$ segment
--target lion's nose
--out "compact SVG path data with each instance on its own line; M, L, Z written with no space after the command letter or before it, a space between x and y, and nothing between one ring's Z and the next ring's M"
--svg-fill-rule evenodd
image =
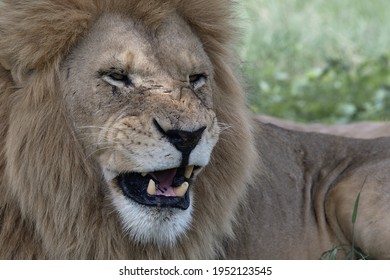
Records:
M200 140L202 136L202 134L206 127L201 127L201 128L195 131L170 130L166 131L165 134L170 142L172 144L180 151L184 153L188 153L194 149Z
M155 119L154 124L160 132L162 134L166 137L171 144L175 146L177 150L178 150L184 154L188 154L196 147L199 142L206 127L206 125L194 131L190 131L178 130L174 129L165 131L159 124Z

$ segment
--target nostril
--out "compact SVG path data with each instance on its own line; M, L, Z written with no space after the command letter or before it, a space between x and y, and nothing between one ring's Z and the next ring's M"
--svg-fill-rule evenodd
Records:
M196 146L199 142L205 129L206 129L206 126L205 126L193 131L178 130L174 129L175 130L169 130L165 131L159 124L156 120L154 120L154 124L161 134L165 136L172 145L173 145L180 151L187 154L191 152Z
M192 151L196 146L199 142L202 136L202 134L206 127L203 127L195 131L170 130L166 132L166 135L168 139L179 151L186 152Z

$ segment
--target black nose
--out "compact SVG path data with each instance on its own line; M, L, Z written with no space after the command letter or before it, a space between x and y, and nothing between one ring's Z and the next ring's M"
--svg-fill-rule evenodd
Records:
M165 131L159 124L156 120L154 120L154 124L161 133L165 136L166 136L169 142L176 147L176 149L180 151L184 154L189 154L196 146L199 142L202 136L203 132L206 128L205 126L198 129L194 131L174 130L169 130Z

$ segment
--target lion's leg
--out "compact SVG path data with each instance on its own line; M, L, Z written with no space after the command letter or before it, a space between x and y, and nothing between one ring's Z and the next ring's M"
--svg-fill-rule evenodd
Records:
M390 160L387 160L365 166L357 170L352 175L344 179L331 190L328 196L326 206L328 220L340 241L352 244L354 238L355 248L360 248L366 254L372 258L377 259L390 259ZM358 204L357 212L354 210L359 192L361 192ZM355 227L353 224L353 218L354 212L356 212L356 218Z

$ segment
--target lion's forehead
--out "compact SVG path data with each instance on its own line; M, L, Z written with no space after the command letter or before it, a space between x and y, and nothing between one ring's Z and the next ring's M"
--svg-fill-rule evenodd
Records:
M116 64L127 69L132 73L138 73L144 76L160 76L165 79L169 76L180 80L184 79L189 72L202 71L206 68L211 68L211 64L204 50L200 41L194 34L186 23L178 16L169 17L169 20L162 22L158 29L152 31L147 29L140 23L134 22L131 18L110 14L105 14L98 19L80 45L83 50L80 54L83 57L89 57L89 66L94 68L107 66Z

